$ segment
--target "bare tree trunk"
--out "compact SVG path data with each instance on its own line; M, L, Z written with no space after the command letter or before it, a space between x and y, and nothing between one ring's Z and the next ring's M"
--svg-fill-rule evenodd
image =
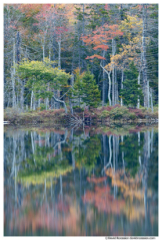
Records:
M11 70L11 74L12 84L12 107L15 107L16 106L16 102L15 87L15 75L16 71L15 68L15 40L13 37L13 70Z
M59 50L58 53L58 69L61 69L61 41L58 41Z
M83 14L82 27L82 34L84 37L84 20L85 22L84 17L84 2L83 5ZM81 56L82 62L82 68L84 68L84 56L83 47L82 49L82 58ZM84 46L84 41L82 41L82 46Z
M53 56L52 60L55 61L55 26L54 28L53 41L52 46L53 52ZM55 64L53 64L53 67L55 67Z
M16 106L16 102L15 89L15 82L14 71L11 70L11 74L12 84L12 107L15 107Z
M33 101L33 89L31 93L31 99L30 108L32 111Z
M149 79L147 82L147 98L148 104L148 108L150 108L150 92L149 83Z
M46 98L46 110L49 109L49 98ZM48 85L47 91L49 91L49 82Z
M142 68L143 74L143 84L144 100L144 107L146 107L148 108L149 103L148 105L149 100L148 97L148 92L149 84L147 78L147 68L146 63L147 65L146 60L146 44L145 40L146 36L146 10L145 6L147 5L143 4L143 24L142 41L142 64L143 70Z
M39 97L38 102L38 108L40 108L40 101L41 101ZM39 93L40 95L40 91L39 89Z
M122 67L122 71L121 84L121 89L123 89L123 85L124 73L123 69ZM123 106L123 100L121 96L121 106Z
M17 32L17 36L16 47L16 61L19 65L20 59L20 36L19 32Z
M111 98L110 94L111 92L111 76L110 78L111 71L107 71L100 63L100 65L105 72L107 73L109 81L109 85L108 94L109 105L111 106Z
M24 108L24 82L22 79L21 84L21 95L20 99L21 105L21 109L23 112Z
M45 47L43 43L43 63L45 59Z
M152 92L152 88L150 88L150 94L151 100L151 104L152 114L153 112L153 99Z
M49 43L49 61L51 61L51 45Z
M36 105L34 91L33 93L33 110L37 109L36 108Z
M69 97L69 102L71 114L73 114L73 105L71 99ZM72 71L71 78L71 85L73 88L74 82L74 75ZM73 97L73 92L72 94L72 99Z
M54 100L59 103L63 103L64 105L66 115L67 113L67 108L65 102L65 101L57 99L56 99L54 95L53 96Z
M103 81L102 94L102 106L104 106L105 102L105 72L103 69ZM102 66L104 67L105 62L106 61L102 60ZM103 50L103 57L105 57L105 50Z
M114 63L113 65L112 68L113 66L112 75L112 106L116 105L115 104L115 74ZM116 40L112 39L112 56L114 56L116 51L115 41Z
M140 106L140 100L138 95L138 100L137 107L139 110ZM139 70L138 80L138 84L140 84L140 72ZM139 89L139 88L138 87L138 89Z
M114 69L115 75L115 89L114 87L115 93L114 92L115 99L115 104L119 103L118 102L118 89L117 76L117 69L116 68Z

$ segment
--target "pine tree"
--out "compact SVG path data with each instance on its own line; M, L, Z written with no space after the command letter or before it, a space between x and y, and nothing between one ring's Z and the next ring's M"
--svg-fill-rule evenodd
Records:
M88 106L97 107L100 101L100 93L97 85L94 78L94 75L90 73L89 69L84 75L82 79L83 83L83 98L82 96L83 102L85 102Z
M137 106L138 96L141 101L143 95L142 93L142 89L141 89L137 79L138 77L138 72L136 66L135 67L134 62L131 62L130 66L129 64L129 70L126 70L124 71L126 78L124 82L123 81L124 89L121 89L120 94L121 92L121 96L123 99L124 104L134 106L132 107L136 107Z
M83 85L82 78L84 74L84 71L81 75L80 73L80 69L78 68L74 71L75 75L75 83L72 90L73 97L71 95L72 100L73 99L73 103L78 103L79 107L81 107L79 106L84 103L82 101L83 93Z

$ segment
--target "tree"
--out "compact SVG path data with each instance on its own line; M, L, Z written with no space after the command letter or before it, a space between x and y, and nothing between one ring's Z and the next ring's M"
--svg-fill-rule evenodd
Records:
M130 70L125 70L125 73L124 71L126 78L124 82L123 81L124 89L121 89L121 95L123 99L125 104L127 105L131 105L136 108L138 99L139 97L141 99L143 95L140 86L137 81L138 76L138 72L136 67L135 66L133 61L129 66Z
M35 103L33 102L34 96L38 99L40 98L44 99L48 98L50 99L53 97L56 102L64 103L65 111L67 114L67 110L65 102L55 97L53 91L57 89L59 90L60 89L67 85L67 82L70 77L70 75L66 73L62 70L60 70L57 68L53 69L51 65L54 63L48 61L50 60L46 59L45 58L44 62L38 61L25 61L20 63L17 67L17 72L19 76L22 80L27 79L26 83L26 87L28 88L31 93L31 108L33 108L33 103L34 105L34 110L35 108Z
M138 100L138 107L143 104L148 108L158 103L158 4L74 4L4 4L4 107L15 107L23 111L25 105L29 105L31 94L25 86L25 78L22 82L16 75L15 64L25 58L32 61L42 61L48 56L50 60L54 61L52 67L57 67L73 75L73 70L79 67L82 72L87 68L87 64L90 63L90 70L94 75L102 95L102 106L108 101L109 105L116 105L119 101L119 96L118 92L123 88L124 74L124 70L128 69L130 61L133 61L138 70L138 84L140 84L143 90L144 98L140 103ZM55 96L59 99L66 89L64 87L55 91ZM47 96L45 101L46 105L46 109L48 109L51 101ZM40 106L41 99L38 99L38 104L35 100L35 105ZM59 103L54 106L59 108ZM46 85L50 92L50 86ZM123 105L122 98L121 99L121 105ZM32 95L33 100L35 95ZM52 104L54 105L53 99Z
M110 76L107 71L105 71L105 69L103 65L103 61L107 59L105 57L106 53L106 52L109 48L108 43L111 39L112 43L112 55L116 54L115 53L114 40L115 37L124 35L122 34L124 33L120 30L118 25L116 24L110 25L106 24L102 24L104 25L95 29L90 35L82 37L83 41L87 44L85 45L93 45L93 49L101 54L94 54L91 56L87 56L86 59L92 59L96 58L100 60L101 60L100 65L102 68L104 73L105 72L108 74L109 82L109 91L108 96L109 100L109 104L111 104L110 96L111 86ZM113 63L112 65L111 63L113 72L112 95L113 100L112 105L114 105L114 90L115 92L114 85L114 70ZM105 85L103 80L103 82L102 99L104 104L104 94L105 90L104 85ZM102 53L102 57L101 55Z
M88 106L97 107L100 101L100 93L97 85L96 84L94 77L94 75L90 73L89 69L88 71L84 72L86 73L84 74L82 79L83 83L83 98L82 96L83 102L85 102Z
M73 87L72 92L73 95L70 97L73 99L73 103L74 103L78 102L77 103L79 106L80 108L80 104L84 103L82 102L83 92L83 85L82 78L84 74L85 73L80 74L80 70L79 68L74 71L75 75L75 83Z

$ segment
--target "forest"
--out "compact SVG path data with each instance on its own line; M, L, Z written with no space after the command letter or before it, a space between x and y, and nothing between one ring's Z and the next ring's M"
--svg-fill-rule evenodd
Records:
M158 106L158 4L86 4L4 4L4 108L6 112L17 111L21 113L32 111L38 111L64 108L66 113L72 113L77 108L83 109L88 108L100 109L107 106L112 108L117 106L125 111L127 107L134 109L144 109L153 113ZM104 116L105 111L100 113Z
M4 189L3 229L5 236L137 236L158 236L159 232L158 218L159 214L158 204L159 200L158 184L159 180L158 149L158 70L158 4L56 4L4 4L3 14L4 20L4 93L3 97L4 115L4 154L3 165L4 175L3 179Z

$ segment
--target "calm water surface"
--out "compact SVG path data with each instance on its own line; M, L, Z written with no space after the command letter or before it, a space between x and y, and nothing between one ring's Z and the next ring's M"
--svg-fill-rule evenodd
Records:
M53 128L47 128L43 127L35 128L24 128L17 129L7 126L4 131L4 235L35 235L90 236L94 235L107 236L158 236L158 131L157 127L150 127L143 130L140 128L133 129L135 130L118 128L108 129L104 128L101 130L85 128L86 129L69 129L57 130Z

